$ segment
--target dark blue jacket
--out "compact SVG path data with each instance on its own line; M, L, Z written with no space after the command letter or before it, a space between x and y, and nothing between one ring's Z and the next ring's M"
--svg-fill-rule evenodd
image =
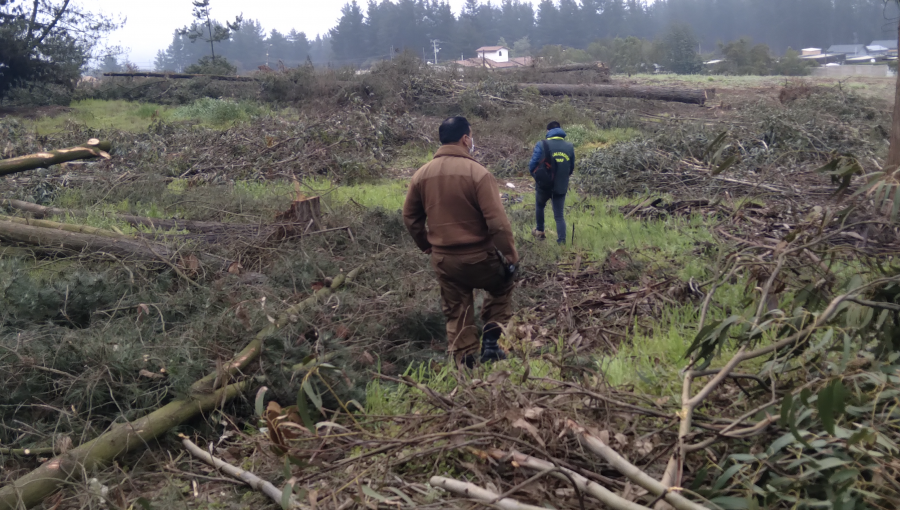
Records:
M565 141L566 134L564 130L560 128L556 128L547 132L546 139L554 146L559 146L551 149L554 150L564 152L566 157L570 161L564 161L557 157L557 162L562 171L557 174L557 178L552 193L558 195L566 194L568 187L569 178L574 171L575 167L575 157L573 145ZM529 166L529 172L532 174L540 161L543 159L543 142L538 142L535 147L533 153ZM564 171L568 165L568 172Z

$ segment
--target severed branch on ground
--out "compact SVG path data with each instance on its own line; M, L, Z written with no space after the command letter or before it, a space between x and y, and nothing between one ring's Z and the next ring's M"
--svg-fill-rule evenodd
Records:
M108 159L111 146L110 142L92 139L83 145L62 149L47 151L8 159L0 160L0 176L47 167L70 161L100 157Z
M522 503L510 498L502 498L497 494L474 484L439 476L435 476L430 479L430 484L448 491L460 496L468 498L506 510L544 510L544 507L540 507Z
M222 460L212 456L209 452L205 451L199 447L189 439L183 438L182 443L187 451L192 455L202 460L206 463L227 474L242 481L254 489L263 493L279 505L283 505L284 501L282 500L283 490L277 488L272 483L262 479L250 472L239 468L227 463ZM300 506L292 494L289 500L283 510L289 510Z
M17 479L0 490L0 510L17 510L22 506L29 508L39 503L66 482L80 477L83 473L108 464L125 453L141 446L200 413L210 411L238 396L249 388L249 381L244 381L226 385L237 373L258 357L262 348L262 340L289 323L294 315L318 302L355 278L364 268L359 267L347 274L337 276L330 287L323 288L311 297L289 308L274 322L269 324L241 351L219 371L210 374L194 383L188 396L172 402L160 409L131 423L113 425L112 429L93 440L47 462L37 469Z

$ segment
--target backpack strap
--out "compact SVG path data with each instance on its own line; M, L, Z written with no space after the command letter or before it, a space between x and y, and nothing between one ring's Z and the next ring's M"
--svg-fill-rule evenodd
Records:
M552 153L551 155L549 144L546 139L541 141L542 148L543 154L543 160L546 162L550 158L552 158Z

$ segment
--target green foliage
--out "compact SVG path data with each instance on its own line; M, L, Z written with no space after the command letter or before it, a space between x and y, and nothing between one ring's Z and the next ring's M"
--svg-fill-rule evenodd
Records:
M742 38L735 41L719 45L719 50L726 61L718 65L721 73L739 75L768 75L774 62L770 55L769 47L764 44L753 45L749 38Z
M185 68L184 72L188 74L226 75L233 75L237 74L237 67L231 64L225 57L219 56L214 57L204 56L199 59L196 63Z
M28 93L21 89L17 98L19 102L65 102L65 92L70 93L80 75L82 69L90 59L96 57L95 52L104 36L120 26L106 17L94 14L66 1L19 2L14 1L0 3L0 91L0 100L6 99L14 88L28 88Z
M544 47L538 52L538 56L542 61L548 65L558 65L568 63L584 63L594 61L592 55L585 50L557 45L549 45Z
M662 39L664 50L662 63L667 70L680 74L697 74L702 68L702 63L698 51L700 43L691 27L684 24L672 24Z
M234 31L239 30L243 21L242 16L237 16L234 22L228 22L224 25L214 22L211 16L211 11L210 0L194 0L192 3L194 7L193 16L196 21L191 27L180 30L178 34L189 38L192 43L196 42L198 39L210 44L211 55L212 59L216 59L215 48L215 44L229 39Z
M174 109L173 116L178 119L195 120L215 125L247 120L264 114L265 110L257 104L246 101L236 101L224 99L201 98L188 105Z
M800 54L795 50L788 48L783 57L777 60L773 68L774 74L785 76L806 76L810 73L815 64L800 58Z
M662 44L631 36L625 38L617 38L610 40L599 40L591 43L587 50L594 58L607 64L612 72L624 74L646 73L654 71L653 64L662 61Z

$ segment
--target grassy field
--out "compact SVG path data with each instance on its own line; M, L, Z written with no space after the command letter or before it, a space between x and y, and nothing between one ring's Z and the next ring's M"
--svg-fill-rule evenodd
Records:
M43 117L26 123L42 135L49 135L64 131L71 122L95 129L110 129L136 132L145 130L155 121L195 123L211 127L225 127L230 124L249 120L270 113L270 109L251 102L204 98L187 105L179 107L125 101L87 100L73 102L68 110L56 115Z

